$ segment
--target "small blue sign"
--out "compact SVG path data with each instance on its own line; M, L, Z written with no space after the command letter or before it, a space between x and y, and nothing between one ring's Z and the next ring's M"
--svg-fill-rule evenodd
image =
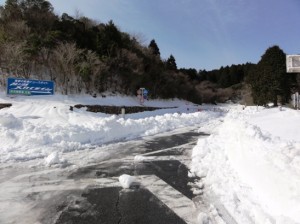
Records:
M148 90L146 89L143 90L143 95L146 96L148 95Z
M53 81L33 80L17 78L8 78L7 83L7 94L12 95L53 95L54 93L54 83Z

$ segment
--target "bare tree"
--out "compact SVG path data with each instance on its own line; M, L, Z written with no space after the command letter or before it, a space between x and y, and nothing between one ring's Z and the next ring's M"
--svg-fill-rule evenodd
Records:
M96 53L89 50L87 51L77 48L75 43L60 43L53 51L49 56L51 60L45 59L48 63L49 69L51 76L54 72L52 79L56 81L57 85L62 86L64 94L81 92L85 88L88 92L92 92L96 89L95 85L96 79L99 75L104 66L98 57ZM54 70L50 69L52 64L53 69Z
M0 62L1 68L7 72L7 73L12 74L15 76L20 77L29 78L31 74L32 70L34 66L34 62L30 60L28 56L24 50L25 44L25 42L5 42L1 44L0 49Z
M25 21L21 20L16 20L18 21L12 21L5 23L4 28L8 39L11 39L17 41L17 42L22 41L23 41L29 36L30 32L30 28L27 26Z
M90 28L95 27L101 22L96 21L98 20L93 20L89 18L83 16L79 18L79 21L83 22L85 24L85 28L88 29L92 29Z
M141 46L148 47L146 46L148 41L148 40L146 36L142 33L136 32L131 32L130 35L134 40L138 43L137 46Z
M60 43L53 52L52 57L53 68L54 68L56 75L56 83L62 87L63 89L63 93L67 95L70 90L71 92L75 90L76 82L78 79L76 72L77 71L78 61L80 60L80 56L83 52L83 50L78 48L77 48L75 43Z
M95 52L88 50L82 56L82 60L79 65L78 69L79 69L80 78L81 78L80 82L84 82L87 92L91 92L95 90L96 89L95 84L95 80L96 82L97 75L99 75L104 66Z
M38 54L37 70L37 74L39 74L40 75L36 75L41 79L48 79L52 81L54 80L53 69L51 65L51 63L52 49L50 48L42 47ZM43 76L46 75L46 77Z

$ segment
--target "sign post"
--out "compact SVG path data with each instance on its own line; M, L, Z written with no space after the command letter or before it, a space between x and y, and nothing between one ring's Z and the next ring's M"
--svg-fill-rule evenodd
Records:
M296 104L297 111L299 108L299 94L297 91L295 94Z
M149 90L145 89L143 91L143 98L148 100L148 91Z
M121 108L121 112L122 118L125 118L125 108Z
M144 92L145 88L140 88L141 92L141 104L145 103L144 102Z
M286 55L286 65L287 73L300 73L300 55ZM293 104L294 108L299 109L299 94L297 91L294 95L293 93Z
M137 96L139 99L141 104L143 105L145 99L149 100L148 99L148 90L144 88L139 88L137 91Z
M300 55L286 55L286 65L287 73L299 73L300 71Z
M293 107L295 108L296 106L296 94L292 94Z

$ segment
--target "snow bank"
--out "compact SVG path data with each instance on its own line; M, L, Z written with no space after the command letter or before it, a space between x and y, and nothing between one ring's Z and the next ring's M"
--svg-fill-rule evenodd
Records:
M93 113L80 109L69 110L70 106L79 103L100 104L104 103L114 105L126 104L128 105L139 104L134 98L125 97L105 98L94 99L96 98L79 96L78 98L61 96L49 97L18 97L9 99L5 96L0 96L0 102L9 102L13 104L11 107L0 110L0 163L11 161L21 161L47 157L54 152L69 152L88 148L126 139L132 139L143 136L148 136L182 127L189 126L198 125L219 116L219 113L197 112L198 105L188 105L192 109L187 110L186 102L177 100L166 102L152 101L146 102L153 106L156 103L167 107L177 105L177 108L171 109L146 112L130 115L126 115L126 120L113 114L113 116L100 113Z
M300 115L299 111L283 108L281 112L277 107L272 109L266 109L261 111L254 116L250 117L249 122L253 124L258 125L262 130L268 132L273 134L271 135L277 136L284 140L296 141L300 141L300 130L298 124L300 124Z
M275 117L287 117L297 119L299 114L289 110L282 113L278 110L257 112L253 109L248 111L243 111L233 110L225 119L218 132L205 139L199 139L197 146L193 150L192 172L203 177L202 181L204 182L206 195L220 201L237 221L239 223L259 223L263 224L268 223L300 223L300 143L298 139L286 138L286 135L279 136L265 130L273 131L271 127L265 123L257 121L270 113ZM281 124L281 129L286 130L286 133L296 125L289 126L290 123Z
M19 127L23 127L21 126L23 125L21 120L19 120L11 114L5 114L1 117L0 118L0 126L10 129L15 129Z

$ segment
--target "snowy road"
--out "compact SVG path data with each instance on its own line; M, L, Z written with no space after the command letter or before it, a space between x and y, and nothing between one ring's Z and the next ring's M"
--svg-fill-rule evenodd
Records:
M224 224L252 224L257 223L300 224L300 171L299 112L288 108L275 108L249 107L245 108L240 105L196 105L178 100L166 101L156 100L147 102L147 106L175 108L132 114L127 114L123 117L88 112L83 109L68 110L76 104L127 106L136 106L136 99L119 96L96 98L86 96L22 97L10 98L0 93L1 103L12 103L12 107L0 109L0 224L15 223L47 223L56 224L65 222L68 215L88 217L89 212L96 217L101 204L91 201L98 197L90 196L104 194L100 198L104 199L116 208L116 217L124 217L116 222L125 222L127 212L142 209L143 201L158 202L147 206L156 211L153 206L160 204L164 205L168 214L172 213L171 219L176 218L187 223L195 221L193 211L197 211L197 223ZM158 173L169 168L175 169L172 174L187 173L187 166L190 170L189 177L203 177L194 184L183 178L175 177L186 181L179 183ZM118 176L128 173L140 180L140 187L134 190L122 190ZM129 207L134 205L135 193L147 198L136 202L139 207ZM190 222L187 218L186 207L192 213ZM210 136L199 136L198 130L210 134ZM112 190L111 196L104 192L108 188ZM187 186L188 182L188 188L180 188L181 184ZM150 217L157 217L157 213L152 213ZM177 203L172 202L172 198L176 198ZM182 209L175 205L184 205ZM149 210L143 210L149 215ZM162 133L175 130L171 133Z
M191 157L190 153L197 140L204 133L198 133L194 130L185 129L163 135L104 146L110 150L114 150L116 154L110 153L110 157L102 161L95 161L91 165L79 167L70 165L63 168L43 168L34 165L38 161L30 161L26 163L14 164L8 164L0 168L0 223L40 223L44 224L81 223L103 223L195 223L197 218L197 210L195 205L200 206L199 197L195 197L191 189L193 179L188 177L188 167ZM117 177L123 174L135 175L140 184L132 189L122 189ZM79 159L78 153L82 153L86 156L92 156L97 153L91 148L90 153L80 152L66 153L65 156L72 165L72 160Z

